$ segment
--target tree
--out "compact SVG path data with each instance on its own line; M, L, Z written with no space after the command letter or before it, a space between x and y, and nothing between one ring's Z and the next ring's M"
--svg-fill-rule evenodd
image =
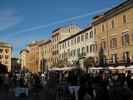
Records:
M39 70L43 73L44 71L48 71L47 70L46 66L47 68L46 63L46 59L42 58L40 62L40 69L42 70Z
M84 60L84 65L86 69L86 72L88 72L89 65L91 67L95 65L95 61L93 57L89 57Z
M104 53L104 50L101 46L99 53L99 65L103 67L107 66L106 65L106 57Z
M58 62L57 67L61 68L65 67L64 64L64 62L62 60Z

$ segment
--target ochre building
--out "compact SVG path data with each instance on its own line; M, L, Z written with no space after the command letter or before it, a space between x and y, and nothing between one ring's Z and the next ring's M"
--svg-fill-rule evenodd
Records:
M35 73L39 72L39 52L38 41L33 41L33 42L29 44L27 48L28 48L29 53L28 54L28 65L27 65L29 70L33 73Z
M10 44L4 42L0 42L0 64L2 64L6 66L7 66L8 72L12 71L11 70L11 60L12 52L12 48Z
M132 63L133 59L133 0L128 0L109 10L103 14L98 16L94 17L92 24L93 28L94 26L96 36L97 50L97 54L100 50L100 48L103 48L104 50L104 54L106 55L105 60L109 63L114 63L119 62L119 63L131 61Z
M51 40L43 40L38 43L39 49L39 62L40 72L46 72L52 65L52 45Z

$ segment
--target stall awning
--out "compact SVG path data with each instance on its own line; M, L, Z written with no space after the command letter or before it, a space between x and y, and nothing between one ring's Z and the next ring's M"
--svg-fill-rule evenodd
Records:
M73 69L77 69L77 67L65 67L61 68L52 68L48 70L50 71L68 71Z

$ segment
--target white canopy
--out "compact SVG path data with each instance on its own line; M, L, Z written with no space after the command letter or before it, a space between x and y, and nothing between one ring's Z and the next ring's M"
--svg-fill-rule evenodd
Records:
M98 70L103 69L105 68L99 67L92 67L88 69L93 70Z
M132 66L128 66L127 69L133 69L133 64Z
M76 67L65 67L61 68L52 68L48 70L50 71L66 71L78 68Z
M110 66L107 68L111 70L116 69L114 67Z
M119 66L114 69L116 69L120 70L118 69L122 70L120 69L126 69L126 67L124 66Z

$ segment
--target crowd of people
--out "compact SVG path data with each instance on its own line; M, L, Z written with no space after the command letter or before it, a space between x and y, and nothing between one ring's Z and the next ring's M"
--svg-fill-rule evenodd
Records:
M47 83L45 87L46 93L45 95L50 95L48 96L52 98L50 100L54 99L58 100L76 100L75 95L75 93L70 93L69 87L72 86L79 86L78 93L78 100L133 100L133 75L130 71L122 73L117 72L113 73L110 71L109 70L107 74L105 70L103 70L95 74L93 73L86 73L81 71L75 70L77 71L71 71L67 73L65 72L60 72L56 71L50 72L46 75ZM15 88L19 86L20 87L28 88L28 91L31 93L29 94L38 95L38 92L39 94L42 88L41 79L41 75L37 74L32 74L24 76L23 75L19 76L10 74L3 74L5 75L0 75L0 91L2 91L8 94L9 92L13 92ZM63 96L65 96L69 99L63 99ZM58 98L58 99L56 98L57 96Z
M125 74L126 73L113 73L115 74L109 73L104 73L104 71L102 71L99 73L94 75L92 74L87 74L82 77L81 80L79 92L79 100L132 100L133 98L133 79L132 74L129 70L129 72Z
M0 77L0 90L1 92L5 92L6 95L11 92L15 95L15 91L17 87L22 88L28 89L28 92L31 94L36 94L34 95L38 94L42 87L41 80L39 74L32 74L25 76L27 75L17 74L5 73L7 74L1 74ZM22 94L23 96L25 95L23 94Z
M107 71L101 71L98 73L92 74L94 73L83 73L76 71L72 71L74 72L69 72L68 76L61 80L61 81L65 81L64 88L65 89L58 89L62 91L59 95L64 95L63 93L65 90L65 94L68 96L69 93L71 96L72 97L68 99L71 100L77 99L75 99L75 95L73 92L72 96L69 90L69 86L75 85L79 85L78 96L78 100L133 100L133 74L129 71L125 73L121 73L117 72L113 73L111 71L107 73L105 72ZM56 81L53 82L57 82L57 86L60 83L59 72L55 72L53 76L57 76L58 77L54 77ZM61 73L61 76L65 76L65 75ZM57 99L60 100L62 99ZM62 100L64 100L63 98Z

